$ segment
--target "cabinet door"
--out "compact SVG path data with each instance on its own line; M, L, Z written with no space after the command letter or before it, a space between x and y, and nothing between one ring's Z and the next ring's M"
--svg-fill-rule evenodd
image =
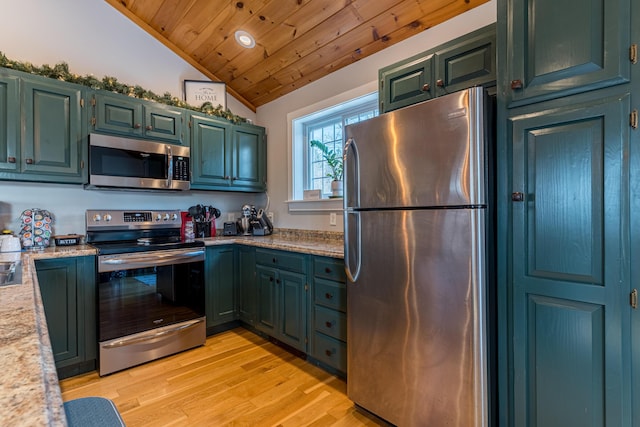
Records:
M257 316L255 327L259 330L272 336L276 336L277 330L277 321L276 274L274 269L269 268L258 265L256 267L257 293L257 308L256 312Z
M19 150L19 131L20 127L19 120L19 78L11 76L0 76L0 171L9 171L14 172L18 170L18 165L20 161Z
M234 276L235 270L235 258L233 246L225 246L223 247L211 247L207 248L206 259L206 323L208 327L214 326L235 320L237 312L236 307L236 297Z
M240 245L238 248L238 277L239 299L239 316L241 320L250 325L255 326L256 316L257 296L256 281L255 258L255 248Z
M233 174L231 179L234 190L263 191L266 189L266 149L264 128L247 125L235 126L233 130L233 147L232 168Z
M61 258L40 260L36 260L36 270L47 322L47 326L54 355L54 359L59 372L63 368L93 360L95 360L97 343L96 335L95 298L95 270L94 257L80 257L76 258ZM67 371L75 374L80 372Z
M380 97L380 109L381 113L388 112L403 107L430 99L435 96L435 90L433 86L433 72L434 54L420 55L412 57L398 64L383 68L379 71Z
M100 131L125 135L141 137L143 134L143 107L140 101L98 93L99 94L95 94L96 106L95 129Z
M505 88L510 106L518 105L627 82L630 76L630 64L628 51L630 47L630 21L631 13L629 0L522 0L505 2L507 28L505 53L507 69L503 79L511 83L511 88Z
M628 341L624 335L623 318L628 318L628 266L625 260L628 253L628 179L629 96L621 95L580 101L566 99L548 106L546 110L512 117L509 122L513 147L513 191L523 193L523 201L512 201L512 288L513 342L513 426L628 425L629 405L626 395L629 359Z
M496 80L496 42L495 23L465 36L463 40L448 44L437 50L435 54L435 73L436 97L474 86L487 85L494 85Z
M198 116L191 116L191 140L192 188L217 188L228 188L231 184L231 130L230 124L216 119Z
M172 143L181 144L183 141L183 115L181 111L173 110L169 108L155 107L148 105L144 105L144 113L145 117L144 128L144 136L147 138L165 140Z
M297 273L279 270L276 279L279 312L278 331L276 338L293 347L306 352L307 330L306 323L307 317L306 300L306 275Z
M22 143L22 170L36 179L40 175L47 175L55 181L83 183L83 149L85 138L83 131L81 100L82 93L79 87L59 83L25 79L23 84L22 111L23 128Z

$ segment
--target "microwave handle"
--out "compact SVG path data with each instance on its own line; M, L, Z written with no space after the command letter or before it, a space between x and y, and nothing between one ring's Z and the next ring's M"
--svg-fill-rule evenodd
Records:
M168 170L167 171L167 175L166 188L172 188L173 170L173 159L172 150L170 145L166 145L165 147L167 158L167 166Z

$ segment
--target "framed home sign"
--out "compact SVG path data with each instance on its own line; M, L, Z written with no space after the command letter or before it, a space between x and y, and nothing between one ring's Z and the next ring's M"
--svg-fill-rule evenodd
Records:
M195 107L201 107L206 102L210 102L213 107L222 106L223 110L226 110L226 85L222 82L207 81L189 80L184 80L184 94L186 103Z

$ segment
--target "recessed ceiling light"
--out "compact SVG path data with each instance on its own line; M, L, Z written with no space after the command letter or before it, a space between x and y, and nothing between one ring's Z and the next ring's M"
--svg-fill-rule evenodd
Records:
M242 46L246 48L253 48L255 45L255 41L252 35L247 32L242 30L239 30L235 32L235 38L238 43Z

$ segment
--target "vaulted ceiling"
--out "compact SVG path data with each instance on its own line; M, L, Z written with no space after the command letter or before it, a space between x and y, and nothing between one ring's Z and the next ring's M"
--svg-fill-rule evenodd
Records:
M346 66L490 0L200 0L104 0L212 80L225 82L228 93L253 110L260 106ZM234 35L238 29L252 34L256 41L255 47L250 49L242 47L236 42Z

